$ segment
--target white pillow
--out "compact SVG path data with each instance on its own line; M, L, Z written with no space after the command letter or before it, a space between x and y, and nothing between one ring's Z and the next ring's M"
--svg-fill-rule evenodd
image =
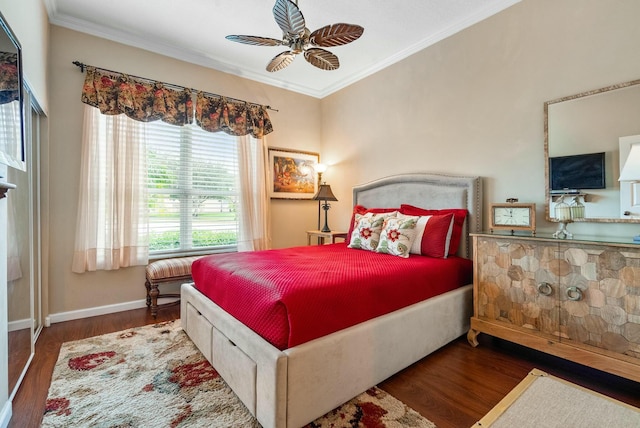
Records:
M416 236L416 226L420 216L411 216L401 215L401 217L393 217L386 220L383 228L380 234L380 241L376 249L376 252L394 255L399 257L408 258L414 241Z
M387 218L395 217L397 213L395 211L391 213L368 213L364 215L359 214L355 214L355 225L351 235L348 247L351 248L362 249L371 251L375 251L380 241L380 233L384 225Z

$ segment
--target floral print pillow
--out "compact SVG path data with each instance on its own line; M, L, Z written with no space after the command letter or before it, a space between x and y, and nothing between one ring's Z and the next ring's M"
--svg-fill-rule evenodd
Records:
M416 233L416 225L420 216L407 216L405 215L400 218L396 217L387 219L383 228L380 234L380 242L376 249L376 252L394 255L399 257L408 258Z
M396 212L380 214L368 213L364 215L360 214L355 214L355 224L348 247L351 248L362 249L371 251L375 251L380 241L380 233L385 224L385 220L396 216Z

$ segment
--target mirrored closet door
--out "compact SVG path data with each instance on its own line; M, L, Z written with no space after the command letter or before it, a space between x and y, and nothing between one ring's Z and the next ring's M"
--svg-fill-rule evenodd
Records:
M45 116L27 88L25 92L25 148L26 170L8 168L7 180L18 187L7 194L7 278L9 383L10 398L11 400L30 362L34 352L36 339L42 327L41 292L41 278L40 195L40 145L42 137L42 125L45 121Z

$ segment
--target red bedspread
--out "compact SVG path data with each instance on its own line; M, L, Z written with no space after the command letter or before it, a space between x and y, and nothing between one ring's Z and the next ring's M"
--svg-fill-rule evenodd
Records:
M343 243L327 245L299 247L273 250L212 255L195 260L192 267L192 275L196 288L233 316L281 350L294 346L410 305L472 282L472 265L470 260L457 257L442 259L411 255L408 259L362 250L350 249Z

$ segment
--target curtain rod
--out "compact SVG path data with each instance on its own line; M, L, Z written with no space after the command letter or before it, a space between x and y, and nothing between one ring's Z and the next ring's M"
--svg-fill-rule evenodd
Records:
M169 83L159 82L176 88L190 89L189 90L198 92L202 92L208 95L212 95L239 102L262 106L267 109L275 112L279 112L279 110L275 109L268 105L264 105L256 103L249 102L235 98L209 92L199 90ZM93 66L94 68L113 73L130 76L132 77L150 82L158 82L155 80L146 78L129 74L124 73L99 67ZM81 72L84 72L89 65L76 60L76 61L71 62L75 65L80 68Z

